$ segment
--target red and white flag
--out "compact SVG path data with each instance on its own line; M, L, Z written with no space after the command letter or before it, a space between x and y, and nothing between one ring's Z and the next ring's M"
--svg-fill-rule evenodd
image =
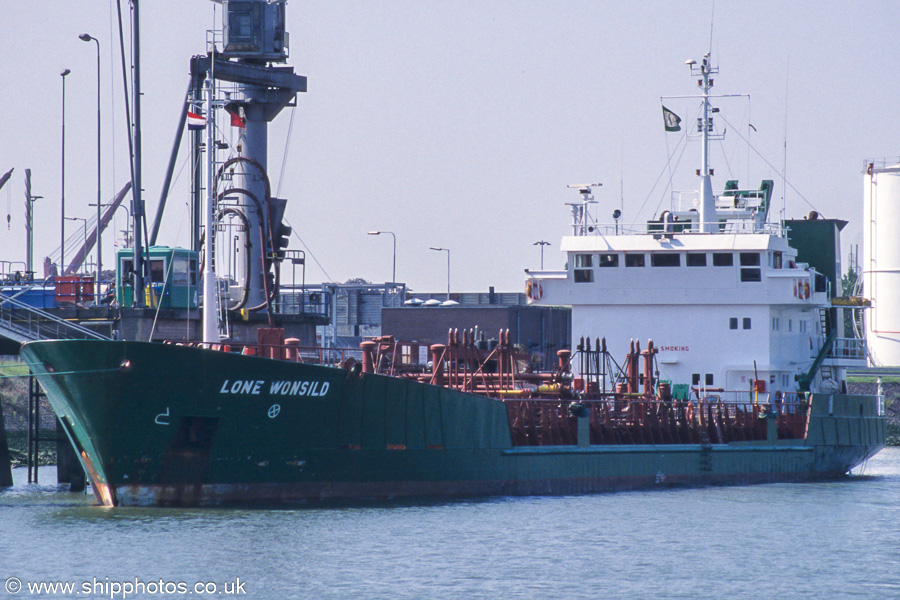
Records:
M204 129L207 123L207 119L203 115L188 111L187 118L189 130L197 130Z

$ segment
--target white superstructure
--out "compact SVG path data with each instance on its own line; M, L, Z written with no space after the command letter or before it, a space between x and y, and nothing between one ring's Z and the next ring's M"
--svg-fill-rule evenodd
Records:
M864 182L864 246L862 271L864 296L871 301L872 307L866 316L866 336L873 366L886 367L900 367L900 266L900 245L897 240L897 233L900 228L900 159L886 160L868 161Z
M573 233L562 240L561 249L568 255L565 271L529 271L526 290L530 303L571 306L573 347L582 339L605 338L610 353L623 357L633 339L645 347L650 338L658 350L659 378L677 384L742 394L754 389L770 393L798 391L798 378L807 375L826 341L830 290L825 276L797 260L798 251L789 245L786 229L766 222L773 181L764 181L758 190L738 190L736 181L729 181L719 195L712 194L707 152L711 123L709 55L702 60L703 119L697 126L704 136L699 202L685 203L686 211L676 205L638 230L619 225L601 226L591 219L590 208L595 202L591 186L581 188L582 202L572 204ZM837 340L820 354L822 368L814 369L813 389L840 390L845 366L864 366L860 345Z

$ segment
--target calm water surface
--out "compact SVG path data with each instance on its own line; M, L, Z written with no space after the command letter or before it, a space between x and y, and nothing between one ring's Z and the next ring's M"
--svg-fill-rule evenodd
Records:
M17 577L25 586L15 597L74 598L183 598L199 594L125 593L112 582L209 583L205 595L227 596L226 591L244 592L243 598L375 599L628 598L900 598L900 449L888 448L872 459L859 474L834 482L631 492L577 497L509 498L463 502L347 508L286 510L105 509L93 505L92 497L56 491L55 485L26 485L24 469L16 470L17 486L0 493L0 596L7 577ZM27 584L43 581L94 585L86 594L29 594ZM52 480L53 469L41 471L42 482Z

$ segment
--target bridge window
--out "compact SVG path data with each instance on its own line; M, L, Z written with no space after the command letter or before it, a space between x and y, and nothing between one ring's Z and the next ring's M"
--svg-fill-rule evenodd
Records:
M600 254L598 257L598 267L617 267L619 262L618 254Z
M713 266L721 267L726 266L733 266L733 253L713 253Z
M747 330L751 329L751 318L745 317L742 322L743 328L745 330Z
M644 254L631 254L625 253L625 267L645 267L645 258Z
M707 258L705 253L687 253L686 258L686 262L687 266L691 267L696 266L700 266L705 267L707 264Z
M592 254L576 254L574 263L574 281L580 283L593 281L592 260Z
M575 268L592 268L592 254L575 254Z
M680 266L680 254L676 253L653 253L651 256L651 266L656 267L676 267Z
M760 254L757 252L741 252L740 255L740 262L741 266L760 266Z

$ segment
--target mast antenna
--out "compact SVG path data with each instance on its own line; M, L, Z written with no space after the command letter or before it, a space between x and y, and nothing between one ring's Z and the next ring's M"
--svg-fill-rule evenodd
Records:
M787 58L787 64L785 86L785 111L784 128L783 151L783 160L782 177L783 181L782 190L782 212L786 211L786 189L787 185L786 180L787 154L787 136L788 120L789 76L789 67L790 55Z
M696 172L701 179L700 204L700 215L699 232L714 233L718 231L718 220L716 214L715 199L712 191L711 178L713 171L709 165L709 144L713 127L713 120L710 114L719 111L712 107L710 101L711 95L710 91L714 84L714 79L710 76L718 73L718 68L713 66L710 52L703 56L699 64L693 59L686 61L691 70L692 76L699 76L698 85L701 89L701 116L698 120L697 126L702 138L701 151L701 168Z
M572 207L573 226L573 235L585 235L589 232L593 232L594 228L587 223L591 220L589 212L589 205L598 203L593 196L592 192L593 188L602 186L602 183L589 183L585 184L570 184L566 186L570 189L577 189L581 195L581 202L575 203L565 203Z

